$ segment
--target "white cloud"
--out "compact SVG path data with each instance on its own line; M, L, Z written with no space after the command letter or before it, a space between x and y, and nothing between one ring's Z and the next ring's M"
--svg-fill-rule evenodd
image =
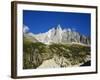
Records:
M24 25L23 29L23 33L25 33L29 31L29 27L25 25Z
M29 27L25 25L23 27L23 33L28 35L29 36L33 36L34 34L33 33L29 31Z
M34 36L34 34L30 32L27 34L30 36Z

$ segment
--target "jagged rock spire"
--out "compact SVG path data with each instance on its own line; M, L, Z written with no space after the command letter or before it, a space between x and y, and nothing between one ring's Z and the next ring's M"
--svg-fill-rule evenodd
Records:
M60 24L58 24L57 27L57 29L62 29Z
M59 23L58 26L57 25L56 29L62 31L61 25Z

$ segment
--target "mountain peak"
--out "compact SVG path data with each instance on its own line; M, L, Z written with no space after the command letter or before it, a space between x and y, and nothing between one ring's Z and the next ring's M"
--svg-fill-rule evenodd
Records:
M77 43L90 44L90 40L85 36L81 34L80 34L76 31L75 30L75 29L68 28L62 29L61 25L59 23L57 26L50 29L46 32L38 34L35 35L31 33L27 33L28 35L36 38L37 40L46 44L53 43L73 43L73 42Z
M57 24L59 25L55 28L58 29L62 29L60 24Z

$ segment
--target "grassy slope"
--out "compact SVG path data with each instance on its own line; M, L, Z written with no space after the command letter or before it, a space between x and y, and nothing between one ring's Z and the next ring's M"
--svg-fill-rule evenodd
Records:
M26 69L36 68L42 64L43 62L44 61L49 59L54 58L55 54L56 56L56 58L59 59L63 57L64 58L68 60L71 64L71 65L75 65L80 63L84 63L86 58L89 54L90 57L90 48L89 46L85 46L77 44L54 44L48 45L38 42L36 42L34 43L26 39L24 39L23 48L24 53L23 56L24 61L23 62L23 68ZM62 66L60 67L66 67L62 65L62 63L61 63L58 64ZM63 62L63 58L62 61Z

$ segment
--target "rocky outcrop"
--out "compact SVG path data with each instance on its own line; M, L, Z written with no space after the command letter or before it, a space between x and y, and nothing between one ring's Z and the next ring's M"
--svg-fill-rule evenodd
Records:
M90 39L84 35L83 35L79 33L74 30L67 28L69 29L62 29L60 25L59 25L55 28L53 28L48 31L48 32L36 34L32 35L39 41L47 44L54 43L73 43L71 42L81 43L89 45L90 43Z

